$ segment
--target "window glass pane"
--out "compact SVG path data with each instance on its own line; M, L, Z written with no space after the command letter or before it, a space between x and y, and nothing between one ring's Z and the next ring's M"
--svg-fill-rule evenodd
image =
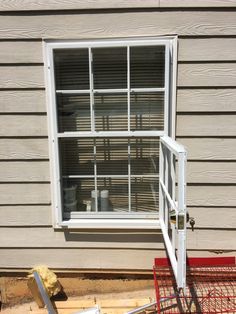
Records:
M93 192L95 188L94 185L94 179L84 178L80 178L82 179L65 179L63 180L62 189L62 198L64 213L79 211L85 212L89 212L96 209L92 208L92 190Z
M110 138L105 138L103 139L96 139L96 153L97 175L128 175L128 139Z
M61 138L59 144L61 167L62 176L69 175L94 175L94 164L93 143L93 139L74 138L76 139L66 138Z
M131 93L130 102L130 112L131 110L130 119L130 126L131 130L164 130L164 93Z
M137 138L135 139L131 139L130 142L130 147L131 169L131 175L142 175L155 174L159 173L159 139L155 138Z
M95 127L96 131L112 131L123 130L127 131L128 127L127 116L127 94L98 94L94 96L95 110Z
M89 89L89 66L88 49L59 49L54 52L55 75L56 87L57 90L64 90L62 89L71 90L78 90Z
M93 54L93 64L94 86L95 89L114 89L127 88L127 48L123 48L116 47L118 48L95 48L92 50Z
M159 200L158 193L159 189L158 180L155 178L132 178L131 181L131 211L136 212L157 212L157 211L159 207Z
M74 131L91 131L90 110L90 96L85 94L73 95L67 95L59 94L57 97L58 121L59 132Z
M128 179L126 178L116 179L118 178L105 178L101 179L98 179L97 183L98 185L99 195L100 197L98 210L101 211L107 212L108 211L113 212L128 211Z
M144 46L140 47L130 47L130 80L131 80L130 84L131 88L159 88L164 87L165 60L165 46Z

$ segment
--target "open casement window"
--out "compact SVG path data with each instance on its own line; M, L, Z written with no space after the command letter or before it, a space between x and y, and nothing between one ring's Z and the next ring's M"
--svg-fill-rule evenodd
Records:
M47 41L45 45L46 57L47 87L49 98L49 116L51 159L53 182L53 209L55 209L55 227L100 228L156 228L158 223L159 205L159 164L160 138L165 135L173 136L173 122L175 118L174 97L174 80L173 61L175 38L160 38L132 39L91 41L67 41L61 42Z

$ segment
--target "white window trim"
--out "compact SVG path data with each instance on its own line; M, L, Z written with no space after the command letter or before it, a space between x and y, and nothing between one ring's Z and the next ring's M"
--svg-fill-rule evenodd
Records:
M177 64L177 36L166 36L162 37L149 37L94 40L64 40L60 41L52 40L44 40L43 45L43 49L46 89L49 138L49 153L50 163L51 185L52 207L53 227L56 229L66 228L93 229L153 229L160 228L158 213L152 215L136 214L128 218L118 218L110 218L103 214L98 220L98 215L94 218L80 218L63 221L62 218L60 187L60 173L59 174L58 142L55 136L57 133L55 120L56 118L55 89L53 61L52 56L53 49L64 48L78 48L105 47L140 46L148 46L152 44L159 45L165 45L169 51L169 56L170 60L165 59L166 65L171 68L171 77L164 77L170 81L164 85L170 87L165 89L165 105L164 131L157 131L151 136L158 137L164 135L168 135L174 138L175 134L176 104L176 86ZM144 131L128 132L118 132L120 136L150 136L150 133ZM80 132L65 133L57 137L66 137L81 136ZM95 135L94 132L83 132L84 137ZM104 136L106 132L98 132L100 136ZM169 104L166 104L167 97L168 99ZM76 91L69 91L72 93ZM99 135L95 132L97 137Z

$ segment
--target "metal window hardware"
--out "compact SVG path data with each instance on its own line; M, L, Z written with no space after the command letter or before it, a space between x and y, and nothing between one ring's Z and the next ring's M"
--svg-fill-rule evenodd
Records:
M171 210L169 213L169 215L170 223L175 224L176 224L176 211L175 210Z
M191 230L194 231L194 229L195 223L196 223L194 218L192 217L190 217L189 223L191 227Z
M185 228L185 213L179 213L178 216L178 230L184 230Z

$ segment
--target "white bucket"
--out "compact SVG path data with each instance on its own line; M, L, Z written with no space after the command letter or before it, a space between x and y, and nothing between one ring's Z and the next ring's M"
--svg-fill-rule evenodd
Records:
M64 210L67 212L77 211L77 199L76 201L69 203L65 203L64 206Z
M70 187L64 187L63 189L64 195L64 199L65 203L71 203L76 201L76 195L77 189L77 185L74 185Z

